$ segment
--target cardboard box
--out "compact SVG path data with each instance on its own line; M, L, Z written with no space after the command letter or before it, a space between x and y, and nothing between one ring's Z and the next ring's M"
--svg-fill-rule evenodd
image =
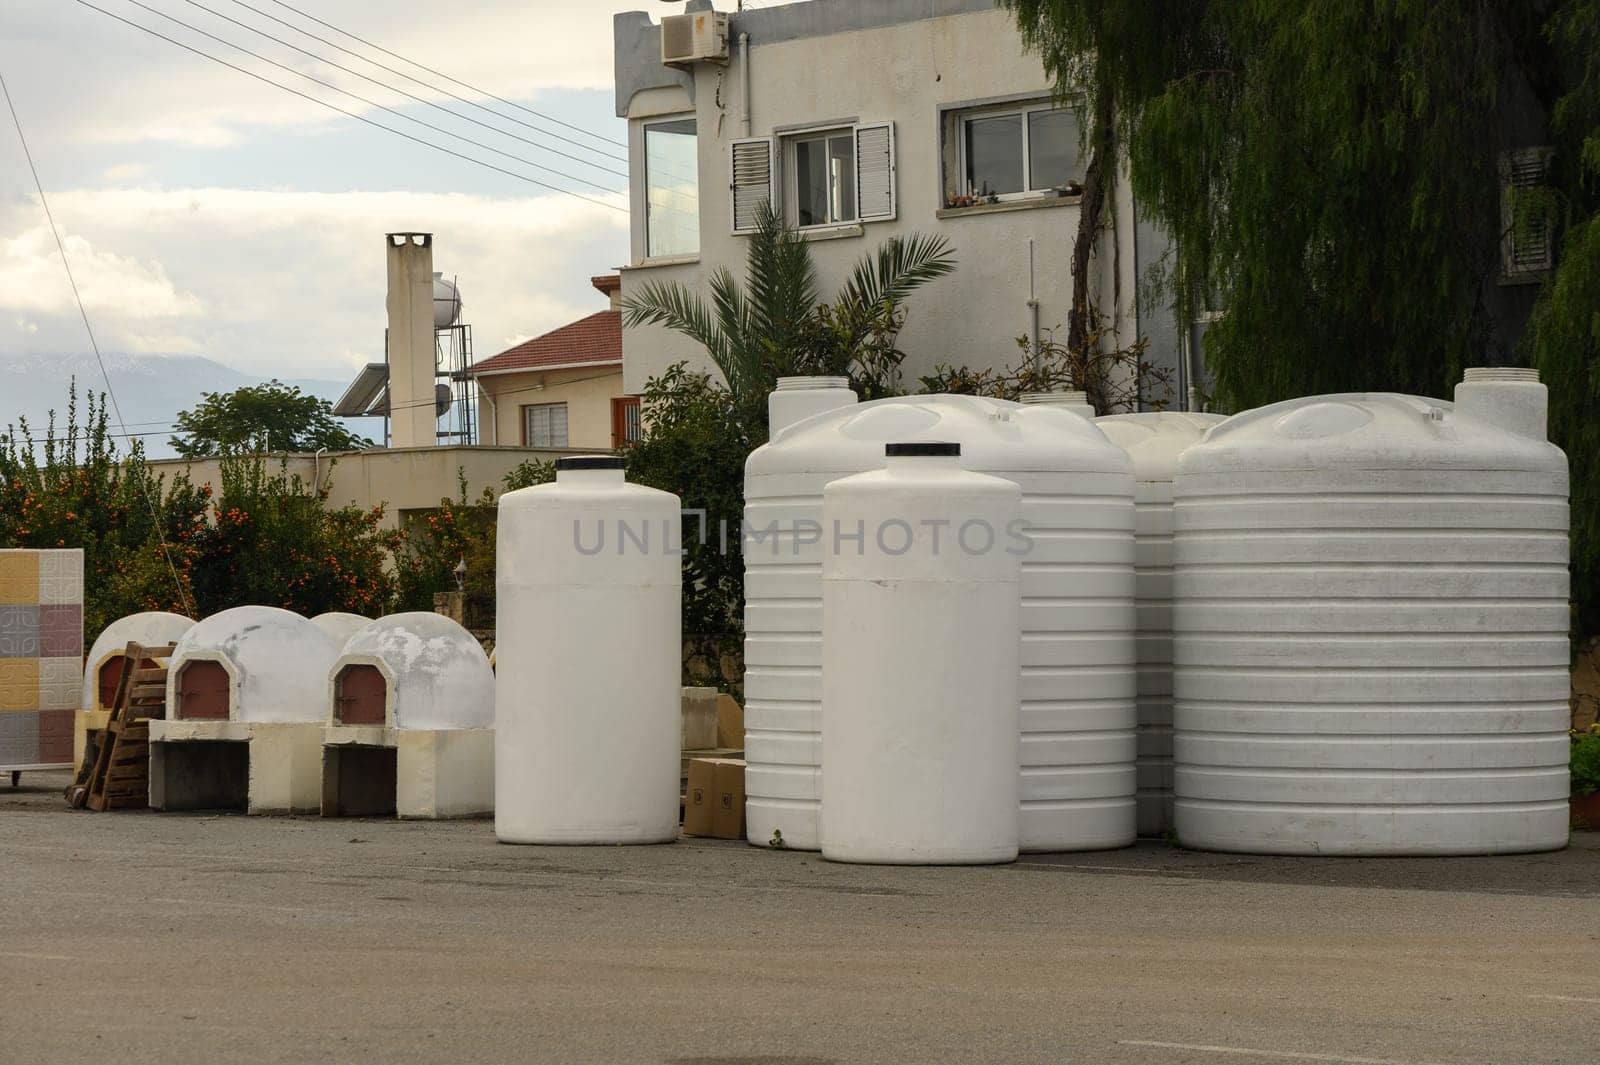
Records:
M683 835L734 840L742 840L745 834L744 815L744 781L745 761L738 759L710 758L690 761L684 804Z
M717 746L742 750L744 746L744 712L742 706L731 694L719 693L717 700Z

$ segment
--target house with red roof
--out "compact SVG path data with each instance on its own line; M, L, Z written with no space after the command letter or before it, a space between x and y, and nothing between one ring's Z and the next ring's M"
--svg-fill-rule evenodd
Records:
M477 362L468 372L479 387L479 430L481 444L542 448L611 449L640 436L639 398L623 393L623 372L620 275L591 277L592 286L609 300L609 307Z

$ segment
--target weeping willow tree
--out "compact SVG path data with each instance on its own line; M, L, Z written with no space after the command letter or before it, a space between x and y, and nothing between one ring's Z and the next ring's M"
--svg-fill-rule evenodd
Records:
M1600 168L1600 0L1058 0L1002 0L1062 92L1096 95L1124 154L1141 211L1167 228L1176 245L1164 279L1184 321L1209 308L1225 312L1205 335L1203 361L1213 394L1224 408L1242 409L1299 395L1354 390L1390 390L1445 397L1464 366L1531 363L1541 368L1552 393L1552 435L1568 450L1574 472L1575 598L1600 613L1600 483L1592 472L1600 455L1600 434L1590 416L1600 395L1600 232L1593 221ZM1548 188L1518 207L1517 216L1536 214L1556 243L1555 268L1535 286L1502 286L1502 151L1543 142L1555 148Z

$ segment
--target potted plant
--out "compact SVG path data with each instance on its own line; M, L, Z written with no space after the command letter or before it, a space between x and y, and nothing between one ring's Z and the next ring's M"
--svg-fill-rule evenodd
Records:
M1600 830L1600 722L1583 732L1574 731L1570 761L1571 783L1571 812L1578 827Z

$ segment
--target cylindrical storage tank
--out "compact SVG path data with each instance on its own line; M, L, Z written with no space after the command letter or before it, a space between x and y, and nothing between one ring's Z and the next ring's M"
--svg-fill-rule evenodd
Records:
M495 729L496 833L501 842L567 844L653 843L677 837L680 782L681 534L679 499L671 494L625 482L621 459L605 455L558 458L556 481L505 494L499 501L497 592L497 663Z
M783 428L816 414L856 404L859 397L850 389L847 377L780 377L773 391L768 395L769 435L775 434Z
M1562 847L1568 836L1568 474L1561 450L1430 400L1391 394L1349 394L1291 401L1236 415L1183 454L1175 487L1175 822L1181 843L1202 849L1281 854L1414 855L1534 851Z
M833 481L824 490L823 525L829 542L823 556L823 760L828 772L821 802L821 851L828 860L888 864L975 864L1014 861L1019 851L1019 549L1007 539L1021 519L1021 490L1013 481L962 470L956 443L888 444L886 468Z
M435 272L433 282L433 308L435 329L445 329L458 323L462 310L462 302L458 287L455 281L444 278L442 272Z
M1131 456L1136 482L1136 558L1138 690L1138 831L1141 836L1161 836L1172 827L1173 781L1172 752L1172 597L1173 483L1180 454L1201 439L1209 427L1224 420L1222 415L1178 412L1148 412L1101 417L1096 423L1106 436Z
M1068 390L1055 392L1034 392L1021 394L1019 401L1025 405L1047 405L1070 411L1088 419L1095 419L1096 412L1088 400L1087 393L1081 390Z
M1130 459L1086 419L1064 410L969 396L935 395L885 399L819 414L781 430L746 461L744 542L746 609L746 834L753 845L818 850L821 767L823 487L831 480L883 467L883 447L890 442L949 441L961 444L964 468L1018 482L1027 530L1021 580L1021 846L1024 851L1085 850L1128 845L1135 837L1133 482Z

